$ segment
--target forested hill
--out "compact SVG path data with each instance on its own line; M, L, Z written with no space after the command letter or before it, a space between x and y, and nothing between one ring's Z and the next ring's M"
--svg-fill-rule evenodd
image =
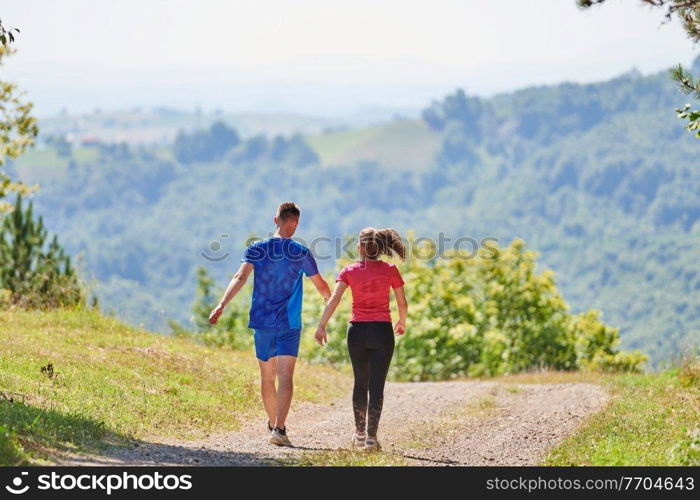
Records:
M665 72L647 76L632 72L606 82L535 87L483 100L458 91L425 107L421 120L397 120L362 129L332 130L309 136L241 136L228 124L179 134L172 146L71 145L61 136L44 137L45 145L10 166L10 174L43 186L35 201L49 228L59 233L70 252L84 251L86 269L106 309L115 309L121 317L155 327L171 317L186 322L195 290L195 268L205 265L223 285L237 265L244 239L271 230L271 218L279 201L294 199L304 210L298 235L305 239L354 233L368 225L415 229L418 236L495 237L503 244L518 236L541 253L540 262L556 271L558 285L574 311L601 308L605 322L622 328L623 348L641 348L657 362L677 353L686 342L700 342L700 174L700 142L684 130L673 110L687 102ZM204 259L202 252L218 258L230 254L219 262ZM322 261L327 270L334 268L333 260Z

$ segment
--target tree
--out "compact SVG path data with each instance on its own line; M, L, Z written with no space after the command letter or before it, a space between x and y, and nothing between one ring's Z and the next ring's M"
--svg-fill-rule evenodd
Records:
M215 289L216 283L204 267L200 266L196 269L197 277L197 286L196 299L192 306L192 320L194 328L194 336L206 344L220 346L227 346L236 349L248 349L252 344L252 338L247 327L248 319L247 303L248 299L248 292L241 293L228 306L216 325L210 325L209 320L209 314L216 304L218 299L222 294L222 289ZM190 334L190 329L174 321L170 320L169 325L173 333L181 335Z
M209 132L208 143L208 147L210 154L213 159L220 159L231 149L240 143L240 138L236 130L229 127L223 122L217 121L211 125Z
M189 134L181 130L177 135L173 147L175 156L179 162L186 164L198 161L204 162L220 160L228 151L237 146L240 142L240 138L237 132L233 129L229 127L223 122L217 121L207 130L197 130Z
M58 156L65 158L72 158L72 148L71 143L67 141L64 135L59 134L46 138L46 144L53 146Z
M17 193L14 207L4 202L0 202L0 211L13 212L2 218L0 229L0 288L3 292L3 298L9 298L9 303L26 307L36 307L74 305L84 303L84 292L69 258L59 244L56 236L47 244L48 233L44 227L42 218L34 219L32 202L24 209L21 196L35 189L18 182L14 182L0 169L0 201L9 192ZM37 119L31 115L33 103L22 100L15 84L0 81L0 167L9 159L16 158L33 145L38 132ZM19 33L18 29L5 27L0 20L0 65L3 58L10 54L9 44L15 41L14 33Z
M680 20L689 39L694 43L700 42L700 0L639 0L645 4L657 8L665 9L665 17L668 22L674 17ZM700 100L700 79L696 78L679 64L670 70L672 77L679 83L680 89L683 93L693 96L696 100ZM688 120L687 130L695 132L697 137L700 138L700 111L688 104L682 109L676 109L679 119ZM587 8L604 3L607 0L577 0L577 4L582 8Z
M10 303L24 307L51 307L82 304L84 300L84 295L75 270L71 263L70 256L66 255L55 235L49 242L47 230L44 228L42 216L35 219L31 201L25 209L22 195L18 195L11 213L5 216L0 227L0 289L9 291Z
M36 188L31 188L19 182L13 181L7 176L1 168L7 159L15 158L22 154L26 149L33 145L38 132L37 119L31 115L33 104L22 99L15 84L7 82L0 81L0 212L11 210L11 205L2 201L8 192L15 192L21 194L26 194ZM3 58L10 54L10 50L4 42L0 46L0 65ZM5 33L4 28L0 28L0 33Z
M672 69L672 74L675 79L680 82L680 90L686 94L693 96L696 100L700 100L700 78L694 78L692 73L687 72L680 64ZM696 134L696 137L700 138L700 109L694 109L690 104L686 104L684 108L676 110L680 119L688 120L687 130ZM700 55L696 60L693 69L696 72L700 70Z
M455 93L447 96L441 101L433 101L430 107L424 110L422 114L423 120L432 128L439 131L444 129L450 121L459 122L466 135L479 140L481 132L481 126L480 122L486 110L484 103L480 98L467 96L462 89L458 89Z

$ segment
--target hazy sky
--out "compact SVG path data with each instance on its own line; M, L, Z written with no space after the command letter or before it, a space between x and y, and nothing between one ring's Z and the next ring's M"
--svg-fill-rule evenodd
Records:
M663 12L642 6L640 0L608 0L607 5L586 11L577 9L574 0L285 0L224 1L220 0L119 0L24 0L4 3L0 11L2 22L21 29L16 52L0 70L2 78L19 82L35 102L39 114L52 113L65 106L72 111L158 105L266 111L299 111L327 115L347 113L367 107L418 107L460 86L469 93L485 95L533 84L567 81L591 81L609 78L635 67L646 73L663 69L679 61L688 65L697 52L676 22L663 25Z

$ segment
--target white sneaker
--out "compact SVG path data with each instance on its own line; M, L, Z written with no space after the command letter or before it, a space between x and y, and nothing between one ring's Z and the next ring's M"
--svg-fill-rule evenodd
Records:
M292 445L289 439L286 434L286 429L280 429L277 427L275 427L272 432L269 442L272 444L279 446L286 446L291 447Z
M375 438L371 438L367 437L365 441L364 450L369 452L374 451L380 451L381 447L377 439Z
M356 449L363 449L365 446L366 435L358 435L356 432L351 439L352 447Z

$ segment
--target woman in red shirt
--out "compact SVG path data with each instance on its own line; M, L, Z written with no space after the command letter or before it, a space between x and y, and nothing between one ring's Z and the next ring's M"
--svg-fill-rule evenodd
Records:
M350 287L353 299L352 314L347 331L347 343L354 374L353 405L356 429L352 444L356 447L367 450L380 449L377 439L377 431L382 409L384 386L394 348L394 335L404 335L407 310L407 304L403 288L404 282L396 266L378 259L383 255L405 258L405 247L398 233L392 229L379 230L370 227L362 230L359 235L358 248L360 260L343 268L336 279L336 285L321 318L315 337L320 346L327 343L326 325L334 312L346 289ZM394 291L399 313L399 319L392 329L391 317L389 307L391 287Z

